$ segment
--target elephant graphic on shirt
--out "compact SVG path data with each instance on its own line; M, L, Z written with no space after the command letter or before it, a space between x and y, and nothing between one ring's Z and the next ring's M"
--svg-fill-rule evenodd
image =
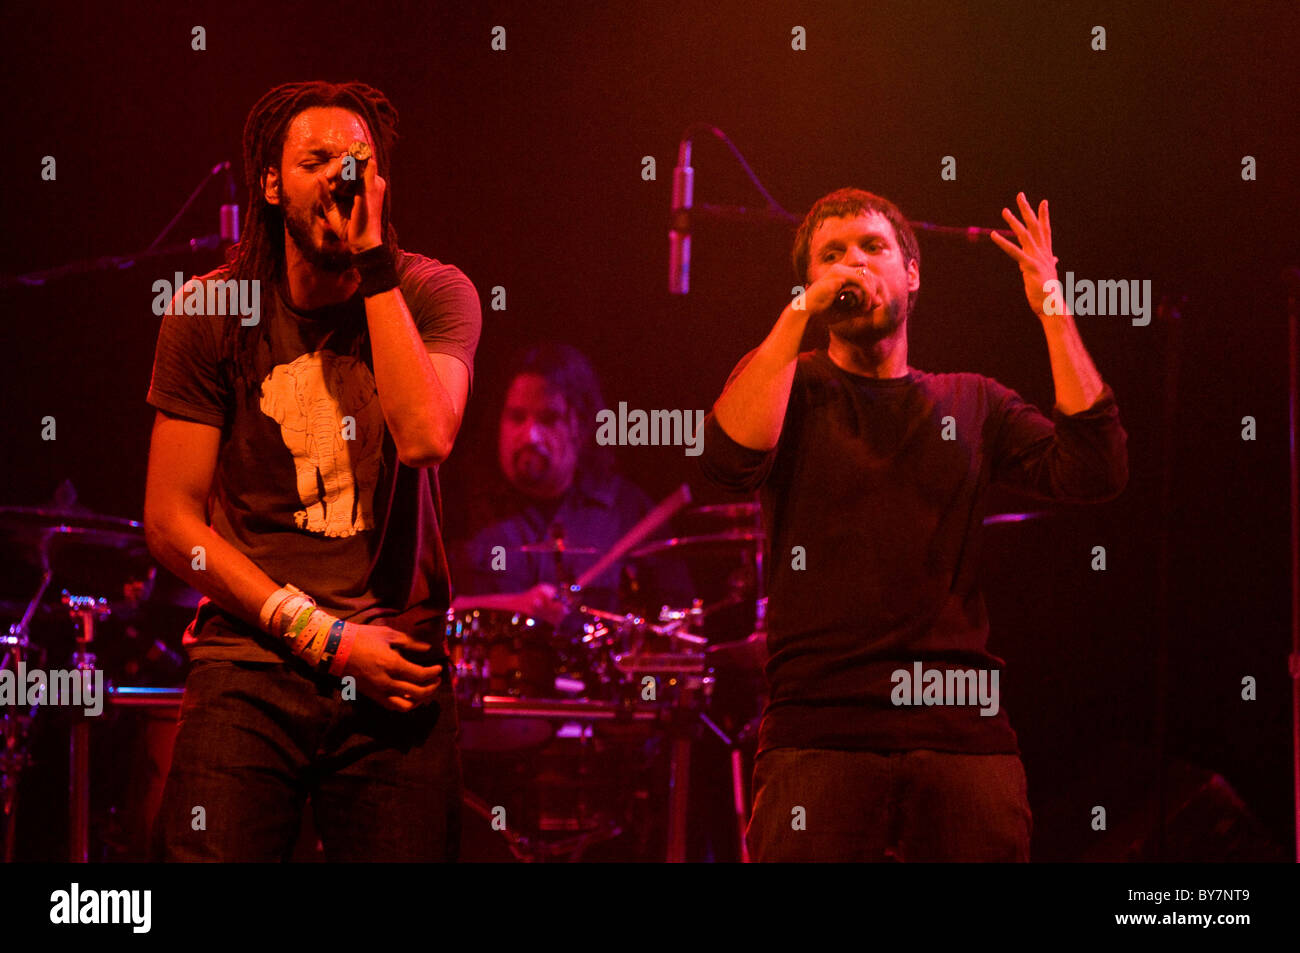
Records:
M260 406L264 413L279 424L283 441L292 454L296 472L296 490L303 507L294 513L297 527L329 537L347 537L375 527L373 502L382 462L383 417L373 376L364 361L325 350L302 355L291 363L277 365L262 383ZM355 430L345 427L346 416L355 419Z

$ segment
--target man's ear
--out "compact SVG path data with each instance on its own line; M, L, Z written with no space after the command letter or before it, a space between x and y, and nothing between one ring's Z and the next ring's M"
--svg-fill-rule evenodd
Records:
M919 262L916 258L909 261L907 268L908 276L908 291L917 291L920 285L919 272Z
M264 172L262 178L262 184L265 200L272 205L280 205L280 179L278 170L273 167L268 167Z

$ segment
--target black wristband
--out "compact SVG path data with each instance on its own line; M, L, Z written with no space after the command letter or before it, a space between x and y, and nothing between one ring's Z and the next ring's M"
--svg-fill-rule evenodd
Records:
M361 279L359 290L363 297L370 297L398 287L399 281L395 265L394 257L386 246L382 244L364 252L353 255L352 264L359 272Z

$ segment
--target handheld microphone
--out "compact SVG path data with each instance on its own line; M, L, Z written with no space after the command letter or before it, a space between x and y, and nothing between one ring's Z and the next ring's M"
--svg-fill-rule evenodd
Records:
M346 217L350 217L353 201L364 191L364 177L366 166L373 154L371 147L363 141L355 141L349 146L348 153L354 160L353 167L355 175L349 179L341 176L334 190L334 199L341 213Z
M845 286L837 295L832 304L832 310L844 313L858 310L864 303L865 299L861 291L853 286Z

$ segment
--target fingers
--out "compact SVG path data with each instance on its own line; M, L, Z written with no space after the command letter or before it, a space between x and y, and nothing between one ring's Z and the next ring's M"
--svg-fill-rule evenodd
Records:
M1011 257L1019 263L1024 264L1029 262L1029 257L1020 247L996 232L992 232L990 235L992 241L1001 248Z
M347 221L337 207L327 181L321 177L317 177L318 195L322 205L322 209L327 221L340 238L346 237L347 231Z
M395 660L385 667L385 671L391 678L404 680L419 685L436 684L440 679L443 669L443 665L420 666L405 659L398 655Z
M400 649L407 650L414 653L428 653L433 651L435 647L432 643L424 642L416 640L413 636L405 633L401 633L397 636L390 639L390 646L396 649Z
M372 188L378 176L377 167L377 156L372 154L371 158L367 161L362 175L364 186L368 191Z
M1021 222L1010 210L1004 207L1002 214L1012 231L1020 241L1022 245L1032 244L1033 240L1025 226Z
M394 679L383 689L386 696L396 702L406 702L412 707L428 705L434 701L437 695L438 685L424 686Z
M832 271L826 277L840 280L834 291L835 296L846 287L852 285L863 291L865 295L874 299L876 290L875 282L869 270L861 266L835 265Z
M1026 226L1034 230L1038 225L1038 219L1034 212L1023 191L1017 194L1017 202Z

